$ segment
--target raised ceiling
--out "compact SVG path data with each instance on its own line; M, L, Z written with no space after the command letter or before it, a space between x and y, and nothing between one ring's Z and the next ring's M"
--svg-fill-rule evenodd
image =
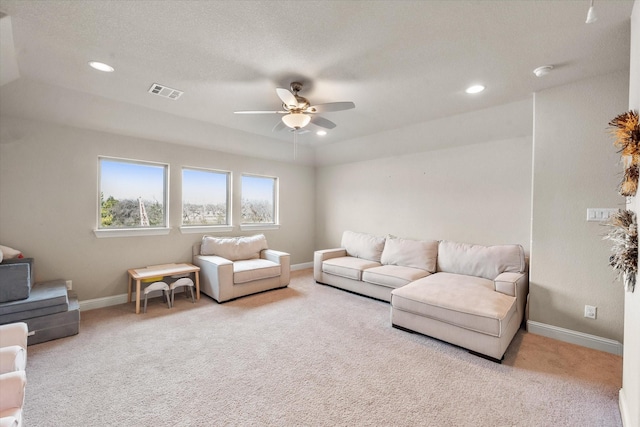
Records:
M287 87L293 79L304 83L303 95L314 103L338 101L355 101L356 109L324 114L338 126L323 138L311 133L301 137L308 145L338 143L414 124L525 99L533 92L629 67L629 19L634 1L595 0L598 22L584 24L590 1L142 1L24 1L0 0L0 10L11 18L15 56L21 78L0 88L0 114L71 123L78 126L163 139L155 130L159 122L208 129L231 129L259 136L261 141L291 143L291 133L271 131L279 117L234 115L233 110L272 110L281 107L274 88ZM185 92L176 101L151 95L147 91L154 82ZM86 66L91 59L109 63L117 70L107 75ZM121 115L87 114L96 104L107 105ZM533 68L549 64L556 68L544 78L535 78ZM476 82L488 87L483 93L469 96L463 90ZM190 143L187 131L183 143Z

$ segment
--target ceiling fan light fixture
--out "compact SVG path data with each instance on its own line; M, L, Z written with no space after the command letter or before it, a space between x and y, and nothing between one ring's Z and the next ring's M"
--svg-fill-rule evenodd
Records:
M283 123L290 128L295 129L300 129L306 126L310 123L311 117L305 114L299 113L291 113L283 116L282 119Z
M320 136L325 136L327 135L327 131L321 130L320 130L315 133Z

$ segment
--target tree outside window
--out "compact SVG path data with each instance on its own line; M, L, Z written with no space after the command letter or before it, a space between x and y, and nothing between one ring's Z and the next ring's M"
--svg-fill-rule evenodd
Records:
M210 170L187 168L182 168L182 222L183 226L229 225L229 191L230 173Z
M167 227L168 217L166 208L168 199L167 188L168 165L140 161L117 159L103 157L99 159L99 210L98 229L118 229Z
M243 224L277 224L277 190L278 186L277 178L252 175L242 175L242 191L241 214Z

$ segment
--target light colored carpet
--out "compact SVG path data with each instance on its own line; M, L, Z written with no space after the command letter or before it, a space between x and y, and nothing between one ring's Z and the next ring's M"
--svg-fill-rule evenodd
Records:
M220 305L205 296L195 305L182 296L176 299L176 307L170 310L157 298L149 301L148 314L135 315L133 303L83 312L79 335L29 347L25 420L27 426L341 426L621 426L617 400L621 379L621 358L616 356L536 336L521 330L508 350L502 366L472 355L465 350L427 337L391 328L388 304L315 283L310 270L292 273L291 287L247 297Z

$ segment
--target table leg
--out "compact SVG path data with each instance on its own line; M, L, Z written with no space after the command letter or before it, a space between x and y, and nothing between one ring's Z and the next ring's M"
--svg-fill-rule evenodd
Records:
M140 304L141 282L139 278L137 281L136 279L136 314L139 314L140 312Z
M132 292L132 279L131 275L129 275L128 282L128 301L126 302L130 303L131 302Z
M200 298L200 290L199 275L199 271L197 271L193 274L195 274L196 286L196 294L197 298L195 299L199 300Z

